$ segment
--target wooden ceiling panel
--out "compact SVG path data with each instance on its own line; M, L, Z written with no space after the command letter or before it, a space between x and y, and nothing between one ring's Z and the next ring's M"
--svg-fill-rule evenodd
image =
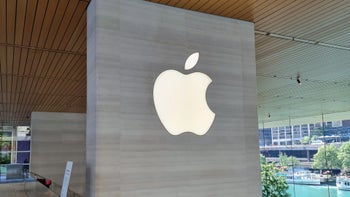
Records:
M207 9L211 9L209 8L213 6L216 4L221 2L211 1L205 1L205 3L195 11L205 12Z
M187 2L185 1L177 1L175 4L175 6L180 7L184 7L187 3L188 5L188 0Z
M25 19L24 24L24 29L22 33L23 33L23 38L22 45L27 46L29 46L31 42L31 38L35 17L37 5L37 0L31 0L33 1L28 1L26 6L27 6ZM16 32L19 33L21 32Z
M0 43L2 43L2 44L7 42L7 37L6 39L7 32L7 28L3 28L3 27L7 27L6 14L7 7L6 4L6 0L0 0L0 28L1 26L0 31Z
M0 98L0 125L28 125L30 122L30 116L32 111L54 111L85 112L86 108L86 66L86 11L89 1L84 0L33 0L29 1L25 0L0 0L0 89L1 93Z
M13 66L14 49L13 47L7 47L6 50L7 57L6 68L5 74L10 75L12 74Z
M69 22L67 21L63 21L63 19L68 19L65 16L69 2L70 1L65 0L61 0L57 2L59 3L55 9L55 14L53 18L48 37L47 38L44 46L46 47L44 48L52 48L53 44L55 39L57 39L56 36L61 34L58 34L59 30L65 27L61 27L63 23L63 26L67 24ZM68 14L70 14L69 11Z
M174 0L172 1L168 1L168 5L170 6L174 6L177 2L180 2L178 0Z
M0 0L0 114L0 124L29 124L31 111L53 111L86 112L86 11L89 1L83 0ZM256 34L256 54L258 83L259 119L266 113L277 114L271 117L270 121L284 119L288 116L299 116L312 115L312 110L325 113L344 110L350 110L348 88L350 83L349 50L344 50L307 44L264 35ZM350 47L350 14L350 2L339 0L328 1L280 0L179 0L151 0L152 2L253 22L257 30L314 41L343 46ZM294 82L298 73L303 82L301 86Z
M308 39L312 39L324 42L331 43L339 45L348 46L350 45L349 39L348 39L347 35L350 30L350 15L347 16L337 21L336 21L332 24L322 27L315 26L315 31L309 33L304 35L302 35L302 37ZM350 6L349 9L350 11Z
M79 18L79 20L77 24L73 26L71 26L69 32L66 34L71 36L70 39L65 39L63 40L61 45L60 50L64 50L71 51L75 43L71 41L76 41L80 36L84 36L86 33L86 12L82 12L84 13L80 17L77 17L77 19ZM80 9L82 9L81 7ZM79 15L78 13L77 15ZM85 6L86 8L86 5Z
M272 28L273 25L279 28L274 28L273 32L279 32L282 34L289 34L293 35L297 37L310 38L305 36L305 34L309 34L320 30L320 27L327 26L331 23L334 25L334 23L338 18L340 9L343 9L344 5L332 4L331 6L329 2L319 2L315 1L315 5L310 6L309 4L295 10L296 16L287 19L288 15L284 16L284 21L283 26L280 21L274 23L265 28ZM314 37L309 37L313 39L318 40L318 38ZM323 34L324 36L328 34Z
M55 75L51 76L57 78L62 78L66 77L67 73L67 70L70 70L70 68L75 66L74 62L78 60L81 56L79 56L68 54L62 54L62 58L61 59L65 60L61 62L60 63L58 70L53 74Z
M87 34L83 33L84 32L86 32L86 28L85 27L82 31L82 32L80 35L73 45L71 50L74 51L78 51L80 53L85 53L86 49L86 35Z
M244 14L247 18L245 19L248 21L252 20L252 14L251 16L252 8L255 2L253 1L247 1L243 3L242 3L234 10L228 14L231 18L233 17L238 18L243 16ZM247 13L249 14L246 14Z
M39 85L37 92L38 96L37 101L41 106L46 101L47 97L52 96L54 95L47 92L47 87L53 86L51 85L56 82L53 79L43 78L38 82L40 82ZM39 109L42 110L44 109ZM59 95L58 93L57 95Z
M265 13L261 15L257 21L256 28L261 28L269 29L269 31L276 32L283 34L285 32L281 32L280 33L279 28L284 27L281 29L286 30L285 27L288 26L292 26L294 22L298 22L299 18L303 17L307 17L308 15L312 14L309 10L309 8L314 6L318 7L322 6L321 2L314 1L310 2L302 1L287 1L282 4L277 4L277 6L273 4L271 6L268 13L265 12ZM294 31L294 27L290 29ZM289 16L293 15L293 17ZM296 20L293 19L298 19Z
M71 21L65 32L65 34L62 38L68 37L68 39L61 39L58 49L63 50L65 50L68 42L70 40L75 40L74 36L78 33L81 34L82 31L81 31L84 26L85 25L81 25L86 23L86 14L85 10L86 6L86 3L82 2L79 2L77 9L74 11L74 15L72 16Z
M26 59L28 53L28 49L24 48L20 48L21 53L20 55L19 64L18 68L19 66L18 74L19 76L23 76L25 71Z
M235 12L235 10L239 9L239 7L241 7L244 3L246 1L242 0L238 0L240 1L230 1L226 3L226 4L216 11L217 14L223 16L229 15Z
M56 73L59 68L60 68L62 63L63 63L64 59L62 59L63 54L61 53L55 53L55 55L51 62L50 61L50 66L48 71L46 75L46 77L53 78L57 77L56 76Z
M254 6L252 11L253 15L253 20L251 20L251 22L255 22L259 24L259 25L264 23L265 22L269 24L269 23L274 22L269 20L269 16L274 15L272 14L276 15L283 14L289 10L294 6L298 5L302 6L297 2L292 0L287 0L282 2L278 0L274 0L273 2L271 1L263 1L264 3L255 7Z
M4 46L0 45L0 64L1 76L2 78L5 74L6 76L7 70L7 53L6 46Z
M45 48L44 47L48 38L52 36L53 35L49 34L51 27L53 24L53 20L55 16L59 0L49 0L48 3L45 13L44 22L43 20L42 26L42 30L40 33L40 38L38 41L37 47L41 48Z
M86 53L87 43L86 36L85 36L84 40L82 40L80 45L76 45L81 47L77 48L79 49L77 50L81 53Z
M23 32L25 19L26 13L26 5L27 0L18 0L19 3L15 3L17 4L16 15L16 21L15 26L16 24L15 31L18 32ZM17 45L21 45L22 43L23 38L23 34L21 33L16 33L15 36L15 44Z
M65 70L64 76L67 76L63 79L66 80L73 80L77 81L81 79L82 78L86 78L86 76L83 76L80 74L86 72L86 68L85 68L80 65L84 65L86 58L84 57L80 57L76 60L78 61L73 61L72 65L74 65L69 69Z
M23 76L26 77L30 76L31 70L33 69L32 64L34 60L36 50L30 49L29 49L27 54L26 57L22 57L25 58L24 71Z
M67 22L62 22L61 21L60 26L57 32L51 48L56 49L58 49L63 39L66 39L66 36L70 36L65 34L69 25L72 25L72 22L73 16L79 3L79 1L69 1L65 10L64 17L63 15L62 21L69 21Z
M52 63L53 62L56 55L56 53L52 53L52 52L45 51L43 54L41 64L42 62L41 70L40 68L41 72L36 75L41 78L43 78L47 77L49 70L53 68Z
M30 46L37 46L40 37L40 33L42 29L42 26L44 19L46 11L47 5L49 1L43 0L38 0L37 6L36 9L37 10L34 19L34 24L33 24L31 36L30 41Z
M7 1L6 4L7 7L6 12L7 36L7 43L12 44L14 44L15 36L15 30L16 12L16 1Z
M48 58L50 53L47 51L41 51L40 53L40 57L39 62L38 62L35 64L37 68L37 70L33 76L34 77L43 77L46 73L47 70L49 66L47 63L49 58Z
M196 0L198 1L188 1L185 3L183 4L185 5L180 6L185 9L189 9L194 6L200 2L200 0ZM181 2L180 0L179 2Z
M239 15L236 15L236 17L242 18L246 18L247 21L253 21L257 14L262 13L258 11L261 9L265 9L270 5L273 3L265 1L255 2L251 1L251 2L250 6L243 11L241 11Z
M41 60L43 51L35 50L35 52L32 63L30 64L32 64L31 67L33 69L31 69L28 77L33 77L37 75L38 69L39 67L38 66Z
M48 86L49 88L52 84L53 82L54 84L54 79L50 78L40 78L42 79L42 83L40 83L37 89L37 93L40 95L49 95L50 93L48 91ZM44 99L43 97L42 99Z
M203 6L203 5L209 1L211 0L198 0L196 1L187 1L187 4L193 4L190 6L186 6L186 5L182 8L186 8L192 10L197 10ZM158 1L157 1L153 1L157 3L163 3ZM181 1L183 0L178 0Z
M19 75L19 71L21 54L21 48L14 48L13 66L12 75L17 76Z

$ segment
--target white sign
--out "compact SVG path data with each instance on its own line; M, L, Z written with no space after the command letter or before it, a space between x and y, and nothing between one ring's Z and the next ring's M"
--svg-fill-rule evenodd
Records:
M67 161L66 168L65 172L62 186L61 193L60 197L66 197L67 195L67 190L68 192L70 178L73 165L73 161Z
M209 129L214 121L215 115L210 109L207 104L206 95L207 88L212 81L205 73L196 72L186 75L174 70L166 70L159 75L155 81L153 92L153 97L156 110L161 122L169 133L173 135L178 135L185 132L191 132L198 135L204 135ZM199 58L199 53L197 52L189 56L185 64L185 70L191 69L196 65Z

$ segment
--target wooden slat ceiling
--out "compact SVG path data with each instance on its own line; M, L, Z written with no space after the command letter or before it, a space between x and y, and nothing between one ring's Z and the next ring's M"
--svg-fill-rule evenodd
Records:
M0 0L0 93L0 125L29 125L31 112L36 111L61 112L86 112L86 9L89 1L80 0Z
M256 34L256 54L258 89L258 105L259 121L269 122L316 115L350 111L350 51L302 43L264 35ZM350 47L350 1L338 0L322 0L316 1L304 0L187 0L149 0L152 2L221 16L249 21L255 23L255 31L261 31L335 45ZM299 73L302 84L298 85L295 79ZM271 117L267 118L270 112Z
M86 9L90 0L0 0L0 125L27 125L30 121L31 111L86 112ZM266 122L314 115L350 111L350 55L350 51L295 42L264 35L256 34L256 53L258 88L258 105L259 119ZM338 0L322 0L318 1L294 0L150 0L153 2L201 12L254 22L256 31L262 31L314 41L349 47L350 43L350 1ZM296 77L299 73L302 85L296 84ZM271 118L266 118L270 112Z

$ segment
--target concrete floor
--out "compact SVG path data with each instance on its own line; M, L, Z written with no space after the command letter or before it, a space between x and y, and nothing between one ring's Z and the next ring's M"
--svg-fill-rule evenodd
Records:
M12 183L0 184L0 196L3 197L59 197L41 184L37 182L26 182L22 183Z

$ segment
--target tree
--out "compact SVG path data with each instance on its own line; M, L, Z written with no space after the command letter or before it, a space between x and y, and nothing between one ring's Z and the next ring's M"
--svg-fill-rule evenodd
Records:
M315 141L319 139L317 138L320 136L315 135L311 137L311 141Z
M298 161L296 157L292 156L291 156L289 157L288 158L288 162L289 166L297 167L301 165L300 161L299 160Z
M300 166L300 161L299 161L295 158L297 157L291 156L288 157L285 153L280 153L279 156L279 162L280 166L291 166L295 167L296 166Z
M310 131L310 136L312 136L312 138L317 138L313 140L316 140L319 136L323 136L323 132L324 133L322 128L314 128L314 129Z
M338 159L339 159L341 163L341 167L345 170L349 171L350 169L350 141L349 141L345 143L340 147L340 150L338 154Z
M264 155L260 154L260 164L266 164L267 162L266 157Z
M262 191L263 197L287 197L291 196L287 193L288 185L285 178L281 176L275 175L278 173L278 169L273 165L275 164L262 164L261 167L261 173Z
M335 145L331 144L329 145L321 146L319 147L317 152L314 156L314 159L313 168L322 169L332 169L339 168L341 167L341 163L339 159L338 158L338 154L339 150Z
M304 137L301 141L301 143L305 145L310 144L310 137L308 136L304 136Z
M279 162L280 166L288 166L288 156L284 153L280 153L279 156Z

